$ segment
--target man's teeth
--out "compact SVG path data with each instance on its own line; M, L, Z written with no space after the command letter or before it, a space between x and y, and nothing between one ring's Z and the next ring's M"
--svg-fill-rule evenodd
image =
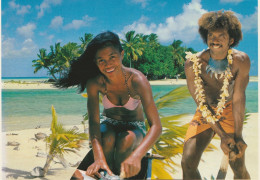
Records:
M213 48L220 48L220 45L212 45Z

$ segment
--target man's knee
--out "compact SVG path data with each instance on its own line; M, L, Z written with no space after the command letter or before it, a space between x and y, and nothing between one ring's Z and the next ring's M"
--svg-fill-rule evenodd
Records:
M195 159L197 159L194 155L190 154L186 154L182 156L181 165L184 170L196 170L198 166L198 161Z

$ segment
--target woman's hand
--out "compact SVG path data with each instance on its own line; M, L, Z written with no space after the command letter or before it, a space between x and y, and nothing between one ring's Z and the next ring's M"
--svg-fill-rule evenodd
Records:
M113 174L112 172L107 164L108 163L104 160L97 160L92 164L90 165L86 171L86 175L93 177L98 176L96 177L101 178L101 176L99 172L100 169L105 170L106 170L108 174L112 176Z
M131 157L130 155L128 158L121 163L121 171L120 178L127 178L137 175L141 169L141 159Z

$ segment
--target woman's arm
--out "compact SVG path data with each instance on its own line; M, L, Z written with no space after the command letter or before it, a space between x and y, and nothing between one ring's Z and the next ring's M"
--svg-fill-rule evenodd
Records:
M131 177L135 175L140 171L141 167L141 162L142 158L146 155L147 151L153 146L158 139L162 131L162 128L160 120L157 109L154 102L150 85L148 81L144 75L139 72L134 75L132 82L133 87L137 93L140 97L143 106L150 128L148 132L142 141L139 145L129 156L126 160L121 163L121 173L126 173L124 174L126 178Z
M141 73L137 74L139 75L134 76L132 82L133 82L133 86L136 91L140 97L144 111L146 115L150 128L140 145L135 149L131 155L132 156L142 159L141 158L146 155L147 151L153 146L160 136L162 131L162 128L159 116L156 105L155 104L153 98L151 87L146 77Z
M87 84L88 101L87 102L88 111L89 119L89 130L90 140L92 144L93 151L94 157L94 163L88 168L86 173L90 176L95 175L100 176L98 172L99 169L103 169L108 171L107 172L112 176L112 172L109 168L106 161L102 146L101 137L100 127L99 106L99 86L96 82L98 81L94 80L89 80Z

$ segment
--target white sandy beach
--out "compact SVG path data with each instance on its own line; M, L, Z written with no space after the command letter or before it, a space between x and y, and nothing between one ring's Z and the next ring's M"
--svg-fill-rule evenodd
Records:
M1 84L2 89L55 89L55 87L50 83L45 83L42 81L23 81L19 82L5 81L7 82L2 82L2 86ZM186 85L186 79L165 79L161 80L155 80L149 81L151 85ZM258 77L253 76L255 77L250 77L250 82L256 82L258 81Z
M3 138L2 150L4 158L2 162L2 179L12 180L15 179L31 179L30 172L34 167L39 166L43 167L47 157L37 157L37 154L42 155L47 154L46 143L42 140L37 141L33 140L35 134L39 132L50 134L50 130L45 128L40 128L38 129L33 129L17 131L6 132L2 134ZM244 125L244 130L243 132L244 138L248 145L246 153L246 165L252 179L258 179L258 141L258 113L251 113L247 124ZM208 152L204 153L199 167L202 176L210 179L211 175L216 176L221 163L222 152L219 147L219 140L213 140L212 143L216 145L219 149L212 152ZM72 167L64 168L57 158L54 163L53 161L50 168L45 178L34 178L37 179L47 179L52 180L69 179L77 167ZM65 158L69 164L74 165L83 158L88 151L88 146L87 146L79 151L78 155L70 153L71 154L65 154ZM173 175L174 179L182 179L182 173L181 168L178 168L177 172ZM7 146L7 142L16 142L20 143L19 147L16 151L13 146ZM232 179L233 174L230 168L228 170L227 179ZM181 157L175 159L180 165ZM76 126L83 132L82 125ZM191 116L187 116L187 122L190 120Z
M2 83L2 89L55 89L55 87L50 83L36 82L32 82L28 81L23 83L11 82L6 82ZM177 79L179 80L173 79L166 79L164 80L158 80L150 81L150 84L153 85L186 85L186 80L184 79Z
M56 89L51 83L33 82L18 83L16 82L6 82L2 83L2 89ZM158 80L150 81L150 84L153 85L186 85L186 80L184 79L177 79L179 80L173 79L167 79L165 80Z

